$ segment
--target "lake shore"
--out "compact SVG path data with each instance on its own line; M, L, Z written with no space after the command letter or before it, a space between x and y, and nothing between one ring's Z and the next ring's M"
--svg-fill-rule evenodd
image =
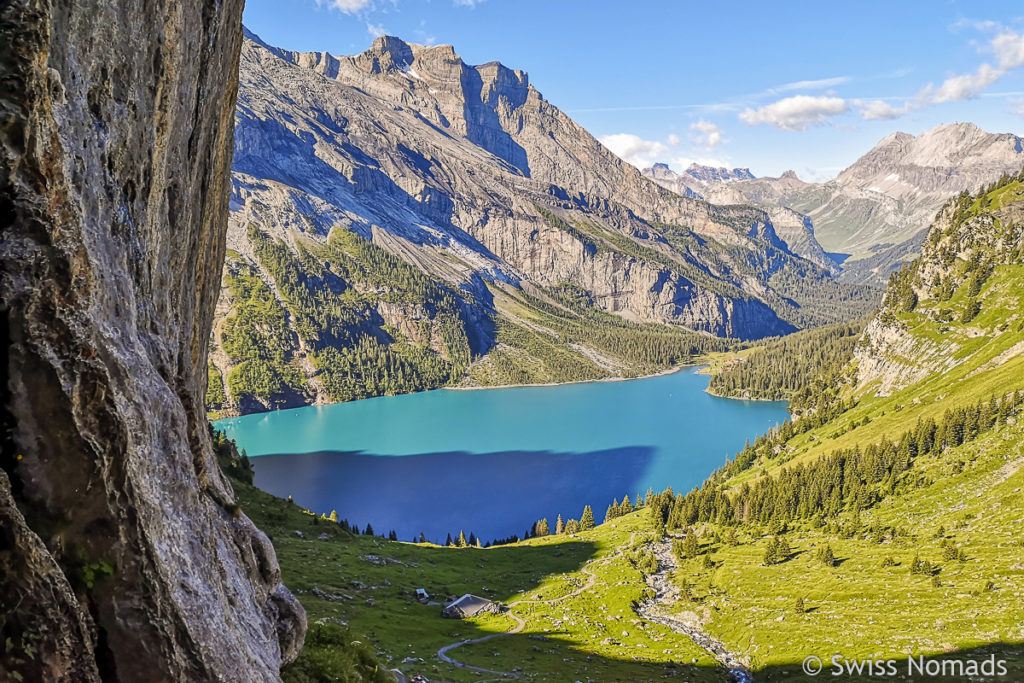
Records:
M467 386L441 387L441 389L449 391L473 391L493 389L505 389L529 387L546 387L565 386L579 384L588 384L606 382L620 382L647 379L669 375L689 368L700 367L705 363L694 363L677 365L655 373L630 377L608 377L589 380L581 380L569 382L556 382L521 384L491 385Z
M705 392L714 397L719 398L735 400L750 401L773 402L788 401L788 399L772 399L756 397L732 396L724 395L711 391L710 386L704 390Z

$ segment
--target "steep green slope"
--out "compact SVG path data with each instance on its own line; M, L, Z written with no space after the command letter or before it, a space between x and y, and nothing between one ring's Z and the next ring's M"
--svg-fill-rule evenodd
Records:
M703 540L675 577L702 609L705 630L749 656L755 668L783 666L797 654L899 657L982 647L1011 661L1011 681L1022 675L1024 569L1019 531L1024 520L1022 428L1020 422L1024 397L1024 267L1021 263L1024 196L1023 178L1007 178L973 198L965 195L947 205L927 239L921 260L893 277L882 311L868 326L847 369L816 379L794 404L800 420L760 439L699 489L678 498L663 511L669 528L688 529ZM789 551L771 558L769 545L784 537Z

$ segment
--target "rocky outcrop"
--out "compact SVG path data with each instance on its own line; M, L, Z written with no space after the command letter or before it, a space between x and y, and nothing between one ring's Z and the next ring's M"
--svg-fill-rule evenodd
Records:
M0 641L0 679L33 681L160 680L277 680L280 665L296 656L306 627L303 610L283 586L272 546L241 512L213 457L203 405L207 347L223 261L242 2L185 0L54 3L20 0L0 8L0 209L4 220L0 309L6 348L0 493Z
M1024 188L1019 181L1011 184L982 199L964 196L949 201L941 210L921 243L921 256L903 271L894 275L880 312L868 325L854 355L859 386L869 386L879 395L886 396L935 374L944 373L967 360L970 354L979 350L972 340L979 338L993 339L1018 325L1019 311L1008 310L1004 319L994 326L984 327L974 320L979 310L1006 305L997 290L986 298L983 287L995 268L1006 265L1019 265L1024 254ZM952 301L955 292L964 294L959 301ZM965 315L965 309L974 302L978 305Z

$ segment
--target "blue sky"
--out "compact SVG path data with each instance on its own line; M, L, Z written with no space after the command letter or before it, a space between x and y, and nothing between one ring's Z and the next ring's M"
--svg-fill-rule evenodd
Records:
M335 54L352 54L364 50L382 32L421 44L449 43L471 65L495 60L528 71L539 92L629 161L641 165L658 160L680 169L692 161L751 168L756 175L776 175L790 168L806 179L831 178L886 135L897 130L917 134L944 122L971 121L991 132L1024 133L1024 5L1019 2L762 2L704 3L657 0L247 0L245 24L271 44L294 50L326 50Z

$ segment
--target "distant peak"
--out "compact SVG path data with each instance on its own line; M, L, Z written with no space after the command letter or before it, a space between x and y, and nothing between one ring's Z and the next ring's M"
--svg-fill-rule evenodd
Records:
M652 169L659 170L670 170L668 164L663 162L657 162L653 164Z
M757 177L747 168L736 168L730 169L726 167L715 167L703 165L695 163L691 163L689 167L685 170L685 173L699 180L705 181L726 182L742 180L751 180Z
M780 179L785 179L800 180L796 173L792 170L787 170L781 174Z

